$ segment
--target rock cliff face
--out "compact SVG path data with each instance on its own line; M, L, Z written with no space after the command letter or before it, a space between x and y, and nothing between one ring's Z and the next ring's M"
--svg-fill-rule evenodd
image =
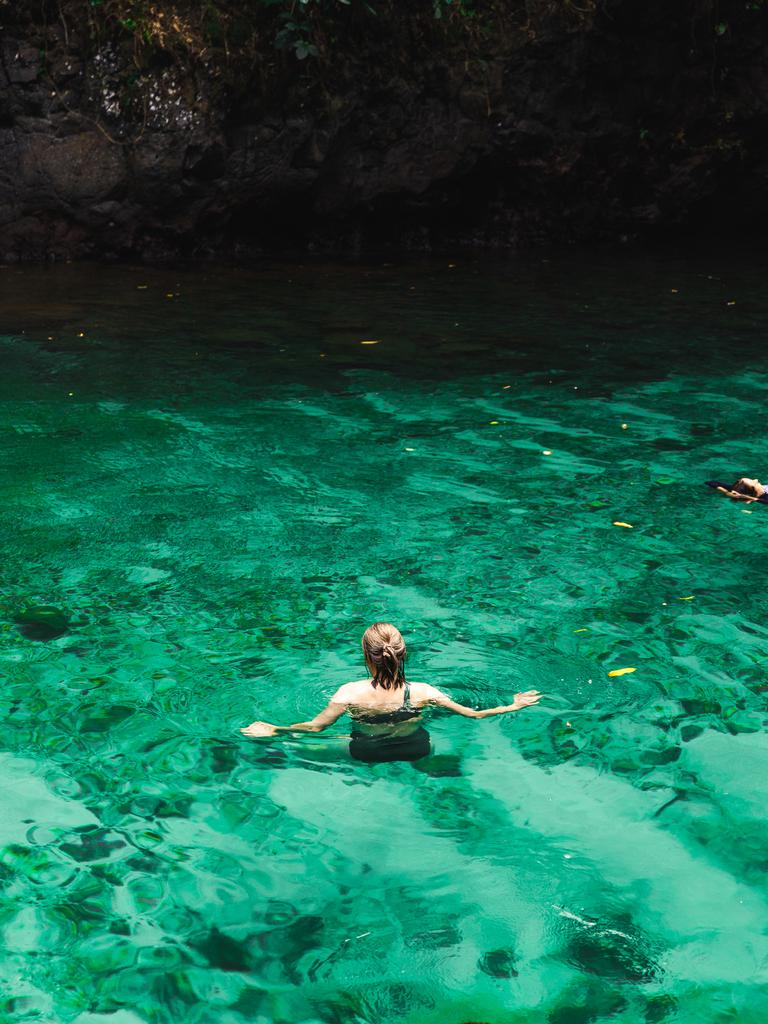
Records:
M658 0L600 0L581 11L565 0L503 3L486 12L435 20L431 3L414 1L401 12L331 4L317 49L305 60L274 48L274 26L259 24L238 53L181 47L160 32L157 40L139 38L134 24L99 18L87 0L0 0L0 260L55 259L91 256L151 258L308 248L340 252L389 244L420 249L449 244L520 246L537 242L633 238L648 232L753 227L765 213L768 177L768 6L763 0L718 3ZM180 27L194 3L158 3L149 8Z

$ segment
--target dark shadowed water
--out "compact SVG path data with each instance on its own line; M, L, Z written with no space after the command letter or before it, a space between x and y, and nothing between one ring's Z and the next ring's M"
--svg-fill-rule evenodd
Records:
M763 1024L768 1014L766 711L768 640L765 570L768 507L734 504L702 487L703 479L768 474L768 312L761 259L724 255L554 256L547 260L217 270L74 267L0 270L2 441L0 663L3 728L0 818L0 1018L56 1024L577 1024L616 1019L628 1024ZM246 741L237 729L257 717L284 722L311 717L342 682L361 677L360 634L377 618L398 623L409 644L409 674L477 707L509 702L516 690L538 687L548 695L538 708L483 722L433 715L433 756L415 764L362 765L349 759L344 720L323 736Z

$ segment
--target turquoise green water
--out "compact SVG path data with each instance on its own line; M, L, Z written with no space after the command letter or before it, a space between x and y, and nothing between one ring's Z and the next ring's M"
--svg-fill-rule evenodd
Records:
M768 634L763 565L768 509L736 506L699 485L706 478L767 474L764 266L727 257L553 257L547 261L214 271L75 268L2 270L2 580L0 615L3 730L0 833L1 1020L122 1024L192 1022L279 1024L528 1024L764 1022L768 1013L765 785ZM394 620L409 641L409 674L478 707L508 702L516 690L538 687L548 695L538 708L483 722L433 715L433 757L417 764L364 766L349 759L343 722L324 735L257 743L237 732L255 717L285 722L312 716L341 683L360 676L360 634L375 619Z

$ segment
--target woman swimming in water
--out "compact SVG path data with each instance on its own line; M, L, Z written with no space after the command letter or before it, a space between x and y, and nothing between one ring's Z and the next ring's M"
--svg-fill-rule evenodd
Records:
M309 721L280 726L258 720L240 731L248 737L270 737L282 732L321 732L347 712L354 722L350 746L350 755L359 760L369 762L416 760L430 753L429 735L421 724L421 713L428 706L441 707L465 717L479 719L516 711L539 702L541 695L535 690L517 693L513 704L481 710L476 710L457 703L428 683L407 683L404 668L406 645L399 631L392 624L379 622L369 627L362 638L364 658L371 677L343 685L333 696L325 709Z
M719 492L736 500L753 501L759 501L763 503L768 503L768 488L755 478L741 478L734 483L730 485L715 481L708 481L706 485L716 488Z

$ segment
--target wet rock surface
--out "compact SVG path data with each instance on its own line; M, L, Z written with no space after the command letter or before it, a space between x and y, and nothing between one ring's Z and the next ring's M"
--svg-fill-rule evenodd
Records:
M64 259L89 256L165 258L294 250L357 251L389 244L417 250L456 244L513 247L548 241L629 240L662 231L752 229L766 211L768 86L767 13L762 4L720 4L716 17L706 5L608 0L579 22L552 17L506 22L504 32L479 31L470 21L447 40L414 34L409 50L408 14L391 39L382 30L391 26L371 18L354 36L339 32L332 51L304 62L287 53L276 59L272 41L265 39L263 60L229 80L213 62L160 51L137 64L134 40L126 34L95 38L61 6L61 17L43 20L36 6L22 2L0 8L0 260Z

